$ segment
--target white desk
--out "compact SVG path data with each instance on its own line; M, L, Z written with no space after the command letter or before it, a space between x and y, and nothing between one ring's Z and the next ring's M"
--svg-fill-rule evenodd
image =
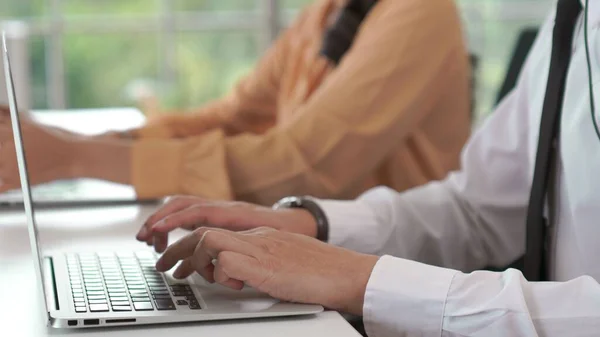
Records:
M24 215L20 212L0 212L0 324L2 328L1 336L43 336L58 335L83 336L138 336L142 337L163 336L216 336L223 337L244 336L277 337L360 336L337 312L329 312L305 317L231 321L102 329L70 330L58 330L46 328L37 290ZM60 249L78 250L131 249L142 249L146 247L133 239L138 227L153 209L152 207L124 206L116 208L44 211L37 214L41 242L45 251Z

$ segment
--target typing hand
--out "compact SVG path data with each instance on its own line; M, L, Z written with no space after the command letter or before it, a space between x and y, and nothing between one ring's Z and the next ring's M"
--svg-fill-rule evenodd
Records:
M257 228L249 231L237 232L204 227L197 229L169 247L156 264L157 271L165 272L175 266L178 261L183 261L174 272L175 278L184 278L196 271L209 282L216 282L227 287L238 290L246 284L273 297L287 301L317 304L333 309L361 315L366 286L378 257L361 254L333 246L303 235L279 231L269 228Z
M177 228L192 230L205 226L238 231L253 229L259 227L268 227L311 236L316 236L316 225L314 220L308 212L298 209L288 209L274 210L270 208L239 202L211 201L196 197L186 196L178 196L172 198L168 201L144 223L136 237L138 240L154 246L157 252L163 252L168 244L168 233Z

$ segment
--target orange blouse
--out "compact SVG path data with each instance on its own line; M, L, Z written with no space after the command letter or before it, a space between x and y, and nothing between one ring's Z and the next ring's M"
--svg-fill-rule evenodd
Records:
M353 45L337 67L332 67L319 53L324 33L339 8L338 0L320 0L308 7L268 51L251 74L239 82L229 95L188 114L162 116L135 132L137 136L133 149L132 181L140 197L191 194L211 198L244 200L269 205L283 196L307 194L323 198L354 198L365 190L378 185L387 185L399 191L442 178L451 170L458 168L460 151L470 132L469 64L457 10L452 0L380 0L362 24Z

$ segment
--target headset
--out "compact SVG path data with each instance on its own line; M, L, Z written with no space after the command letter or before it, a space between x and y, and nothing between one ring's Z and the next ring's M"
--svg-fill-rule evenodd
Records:
M584 34L586 58L587 62L588 78L588 83L590 95L590 101L591 115L592 121L597 138L600 140L600 130L598 124L596 120L594 91L593 90L593 82L591 64L590 50L589 46L588 33L588 27L589 5L589 0L586 0L585 4L584 21Z
M338 65L341 60L353 44L355 38L360 26L366 17L377 2L377 0L349 0L347 4L342 8L338 17L333 25L326 31L323 41L322 48L320 54L325 57L334 64Z

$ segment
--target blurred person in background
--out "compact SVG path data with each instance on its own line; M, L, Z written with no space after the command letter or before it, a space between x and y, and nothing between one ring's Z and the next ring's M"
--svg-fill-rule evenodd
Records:
M251 74L241 80L226 97L184 114L170 114L151 120L143 128L97 137L85 137L27 122L24 129L26 150L30 158L30 175L35 184L59 179L89 177L133 185L141 198L159 197L176 194L190 194L210 198L233 199L269 204L288 194L309 194L319 197L344 199L356 197L371 187L384 185L400 191L442 178L459 166L459 153L470 133L470 68L457 10L452 0L419 1L415 0L320 0L307 7L266 53ZM0 192L19 187L8 115L0 118Z

